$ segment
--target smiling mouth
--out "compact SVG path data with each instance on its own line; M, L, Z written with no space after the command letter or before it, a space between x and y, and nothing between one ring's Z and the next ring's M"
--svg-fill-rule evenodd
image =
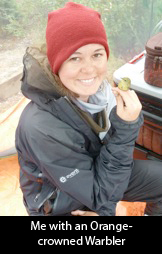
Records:
M80 82L84 84L91 84L95 79L96 78L92 78L90 79L79 79Z

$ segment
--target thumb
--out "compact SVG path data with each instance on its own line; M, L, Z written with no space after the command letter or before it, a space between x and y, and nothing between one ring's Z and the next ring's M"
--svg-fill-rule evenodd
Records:
M119 94L116 96L117 108L118 109L122 110L124 106L124 102L120 94Z
M116 114L120 117L122 118L122 117L124 110L124 102L120 94L119 93L116 97L117 106L116 110Z

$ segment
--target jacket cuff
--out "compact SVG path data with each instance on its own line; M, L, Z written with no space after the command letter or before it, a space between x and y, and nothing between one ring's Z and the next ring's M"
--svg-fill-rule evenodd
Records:
M116 128L120 128L120 130L123 126L124 128L128 127L129 129L131 128L135 129L133 128L138 128L143 124L144 120L143 116L142 111L140 113L137 119L133 121L126 121L121 118L117 115L116 110L117 106L113 106L115 107L111 110L110 117L110 122L114 123L112 124L115 125ZM120 121L120 126L118 125L119 123Z

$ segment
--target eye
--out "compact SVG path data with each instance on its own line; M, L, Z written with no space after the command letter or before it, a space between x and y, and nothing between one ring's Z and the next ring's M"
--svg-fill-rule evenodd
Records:
M96 53L95 55L94 53L94 58L99 58L103 55L100 53Z
M68 60L76 62L80 60L80 58L78 57L73 57Z

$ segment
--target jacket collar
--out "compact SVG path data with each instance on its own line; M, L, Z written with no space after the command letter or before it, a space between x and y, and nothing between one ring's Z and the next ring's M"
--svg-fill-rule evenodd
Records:
M84 116L79 112L74 104L66 97L60 97L54 104L55 108L57 111L57 115L59 118L61 120L65 122L69 125L71 126L78 131L83 133L93 142L100 141L99 137L96 134L92 129L90 125L86 120Z

